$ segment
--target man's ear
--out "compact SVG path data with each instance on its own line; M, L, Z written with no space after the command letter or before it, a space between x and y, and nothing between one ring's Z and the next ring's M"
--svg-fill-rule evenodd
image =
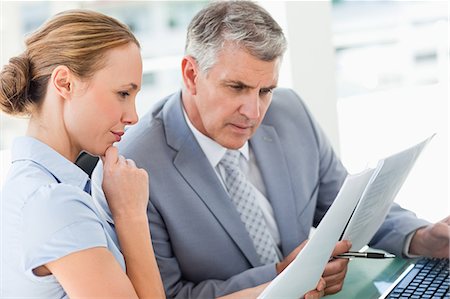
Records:
M196 95L196 87L198 72L198 66L196 60L191 56L188 55L183 57L182 64L182 75L184 84L187 91L192 95Z
M51 77L51 83L55 89L56 93L58 94L65 99L71 98L70 97L73 92L73 80L74 78L71 72L67 67L63 65L58 65L53 71Z

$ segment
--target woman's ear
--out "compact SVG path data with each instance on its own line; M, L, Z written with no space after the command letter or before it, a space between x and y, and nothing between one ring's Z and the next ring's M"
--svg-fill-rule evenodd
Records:
M51 82L50 82L54 88L57 94L58 94L65 99L69 99L71 95L73 92L73 78L74 78L70 70L66 66L60 65L55 68L52 73L51 78Z
M183 57L182 64L182 75L184 84L187 91L192 95L196 95L196 85L198 73L198 66L196 61L193 57L188 55L188 56Z

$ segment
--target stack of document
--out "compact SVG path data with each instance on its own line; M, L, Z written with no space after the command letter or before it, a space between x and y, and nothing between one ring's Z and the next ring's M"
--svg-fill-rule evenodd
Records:
M368 169L360 173L348 175L335 200L320 223L310 240L289 266L268 285L258 298L263 299L273 298L286 299L296 299L300 298L309 291L315 289L336 244L341 239L346 239L352 241L352 250L359 250L367 244L382 224L389 210L394 199L407 177L415 162L425 146L429 143L433 135L422 142L401 152L379 161L376 167Z

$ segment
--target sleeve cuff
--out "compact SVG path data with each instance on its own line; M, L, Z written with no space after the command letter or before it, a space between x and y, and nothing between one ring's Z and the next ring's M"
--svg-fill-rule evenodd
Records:
M24 261L25 271L30 278L40 278L34 275L33 269L45 264L56 260L72 253L94 247L107 247L107 239L102 227L99 223L91 222L80 222L69 225L58 231L51 239L37 247L30 248L26 251Z

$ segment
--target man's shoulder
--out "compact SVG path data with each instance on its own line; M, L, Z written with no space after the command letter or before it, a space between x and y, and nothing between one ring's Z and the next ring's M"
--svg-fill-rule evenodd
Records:
M176 100L179 93L174 93L167 96L154 103L148 112L145 113L139 120L137 124L132 126L127 130L122 142L118 144L126 144L132 141L137 138L143 134L148 134L152 132L156 129L161 127L164 120L164 114L166 109L167 111L167 106L172 105Z
M293 90L289 88L276 88L273 93L272 101L267 113L269 117L272 116L276 117L281 113L284 115L297 115L300 113L308 113L305 104L299 95Z
M284 87L278 87L274 89L273 94L274 97L283 97L296 98L300 97L298 95L293 89Z
M179 98L179 93L174 93L156 102L148 112L140 119L138 123L127 130L121 142L118 143L119 152L130 158L135 159L142 156L146 158L151 151L154 154L161 151L165 151L167 146L166 137L165 121L169 112L170 115L172 108Z
M155 107L154 107L140 118L139 122L135 125L126 130L126 132L121 141L117 145L119 149L129 148L127 147L131 144L141 143L139 141L143 139L147 139L149 135L155 134L157 131L162 129L162 118L160 117L161 111L155 110Z

